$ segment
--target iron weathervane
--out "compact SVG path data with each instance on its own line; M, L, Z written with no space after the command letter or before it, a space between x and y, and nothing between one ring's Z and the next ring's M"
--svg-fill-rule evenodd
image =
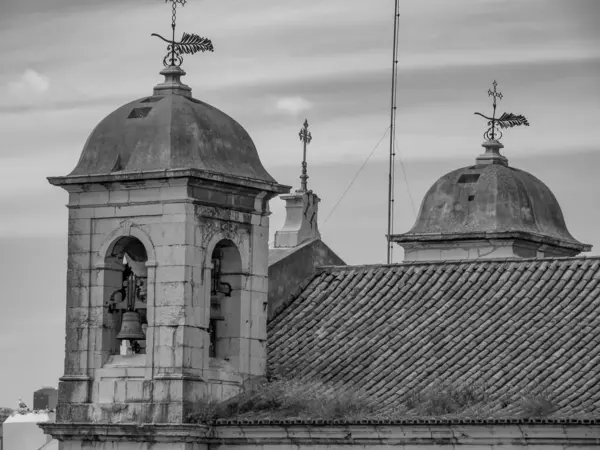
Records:
M214 50L211 40L197 35L184 32L181 41L175 42L176 14L176 10L177 4L184 6L188 0L165 0L165 2L172 1L172 39L169 40L156 33L152 33L152 36L158 37L169 44L167 48L168 53L163 60L164 67L175 66L180 66L183 61L182 54L194 54L198 52L203 52L208 51L213 52Z
M496 116L497 98L501 100L503 96L501 92L497 91L497 83L494 79L493 86L493 92L490 88L488 91L489 96L493 97L493 114L491 118L484 115L478 112L473 113L488 120L488 129L484 134L484 138L487 140L498 140L502 138L502 133L498 127L502 129L509 128L522 125L529 126L528 120L522 115L516 115L512 113L503 113L498 119Z
M309 125L306 118L303 126L299 133L299 137L303 144L303 154L302 169L302 173L300 177L301 181L301 191L306 192L307 190L307 178L308 180L307 169L306 154L307 146L312 140L312 135L308 129Z

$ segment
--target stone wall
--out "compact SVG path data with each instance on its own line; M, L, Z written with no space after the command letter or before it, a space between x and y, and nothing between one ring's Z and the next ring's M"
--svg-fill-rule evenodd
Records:
M28 412L22 414L16 413L8 417L1 426L2 428L2 444L1 448L4 450L37 450L51 440L50 436L44 434L37 424L53 420L55 417L54 413L36 412Z
M317 267L328 265L345 265L345 262L324 243L319 239L310 241L295 248L289 249L271 249L268 254L271 261L273 253L284 252L284 256L269 265L268 274L269 278L268 287L268 316L271 317L276 310L281 305L297 292L302 281L315 272Z

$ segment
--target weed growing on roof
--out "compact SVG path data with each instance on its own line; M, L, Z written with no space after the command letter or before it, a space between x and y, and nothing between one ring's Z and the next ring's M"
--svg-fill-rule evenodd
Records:
M543 395L534 395L532 396L526 396L521 399L520 407L523 417L530 418L543 417L551 415L552 413L556 411L557 407L550 399Z
M356 420L360 419L389 420L422 417L467 418L498 418L515 417L530 418L550 416L557 411L557 404L552 394L553 390L541 382L518 387L506 384L501 397L485 384L476 382L451 382L439 380L424 388L411 391L404 396L404 402L397 405L384 405L381 401L376 401L362 390L349 386L290 378L276 378L269 380L259 378L245 382L238 395L224 402L219 403L207 397L198 404L188 420L194 423L209 423L217 419L241 418L262 419L293 419Z
M438 381L424 389L416 391L410 392L406 404L409 409L414 411L417 415L424 416L440 416L456 414L468 409L472 409L477 405L484 405L488 400L487 389L485 385L474 383L455 383L442 381Z
M559 408L555 403L553 392L556 392L551 385L537 378L534 383L521 389L519 395L520 398L519 405L522 417L532 418L549 416Z
M208 396L204 396L201 400L194 405L193 412L190 413L188 417L188 422L195 423L209 423L219 418L219 408L220 402Z
M373 415L374 409L368 400L368 396L360 390L314 381L306 381L295 379L277 379L270 381L263 381L251 383L245 383L237 396L219 404L205 398L189 418L189 422L204 423L221 418L241 418L250 416L254 419L261 418L273 419L290 418L308 418L328 420L341 419L357 419Z

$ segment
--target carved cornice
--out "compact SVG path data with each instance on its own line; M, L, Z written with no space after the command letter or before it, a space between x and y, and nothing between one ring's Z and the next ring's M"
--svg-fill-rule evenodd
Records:
M575 446L594 446L600 444L600 430L597 425L585 424L560 425L548 423L531 424L524 422L512 424L488 423L481 419L478 424L438 423L430 423L426 420L414 420L415 424L398 425L381 423L385 421L371 421L363 420L345 425L322 423L302 424L302 420L281 421L279 425L256 425L250 420L245 424L224 426L218 424L207 443L225 445L294 445L361 446L361 448L391 446L439 447L443 446L466 445L478 448L506 445L511 448L529 448L536 445L544 445L560 447Z
M209 182L213 182L235 186L242 186L249 189L269 192L272 196L289 192L292 187L272 182L214 172L206 170L194 169L171 169L167 170L157 170L126 172L125 171L107 174L97 174L49 177L47 178L50 184L62 187L77 193L77 188L73 189L68 186L76 185L95 184L102 183L129 182L151 180L162 180L178 178L189 178Z
M559 448L570 446L594 447L600 444L600 429L595 421L566 423L555 421L516 420L508 422L479 420L474 423L462 423L458 421L412 420L405 424L392 424L381 421L362 420L358 423L336 424L316 420L312 421L294 420L272 421L268 424L250 420L239 420L226 425L220 420L216 426L196 424L141 424L39 423L40 428L60 441L73 440L91 440L109 442L201 443L219 445L325 445L396 446L410 445L419 446L462 445L491 447L505 445L511 448L530 448L537 445L555 446Z
M59 441L80 440L90 440L108 442L155 442L178 443L190 443L205 439L210 430L210 426L194 424L111 424L85 423L64 423L47 422L38 424L43 431Z

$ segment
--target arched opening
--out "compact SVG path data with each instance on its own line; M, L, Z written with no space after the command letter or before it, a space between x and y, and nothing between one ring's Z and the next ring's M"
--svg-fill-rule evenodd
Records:
M242 265L240 253L232 241L224 239L215 246L211 258L212 265L211 274L211 309L209 329L210 338L209 357L227 360L236 353L233 347L234 340L240 336L241 292L241 281Z
M119 354L123 355L142 354L146 353L147 305L147 289L148 277L146 263L148 259L147 252L143 244L136 237L126 236L117 240L105 258L104 273L104 295L107 311L104 330L105 332L103 349L107 356Z

